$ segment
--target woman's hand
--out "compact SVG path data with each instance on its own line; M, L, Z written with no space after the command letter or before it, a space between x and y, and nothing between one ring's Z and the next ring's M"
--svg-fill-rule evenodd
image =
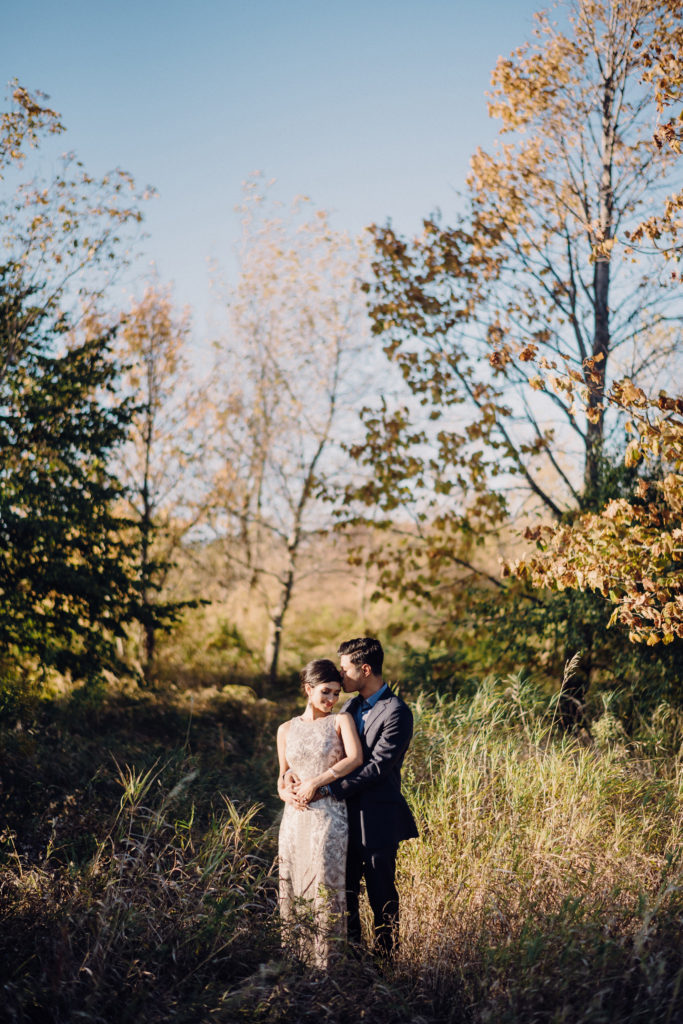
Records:
M294 769L288 768L284 773L282 777L282 786L289 789L296 788L300 783L300 778Z
M306 780L300 784L296 792L296 796L299 802L305 806L308 805L315 795L320 785L316 777L312 779Z
M285 803L302 810L302 806L297 792L293 788L289 788L282 786L278 791L281 798Z
M283 775L280 780L278 791L280 798L286 803L300 810L306 809L307 801L301 801L299 790L301 783L298 774L292 769L288 769Z

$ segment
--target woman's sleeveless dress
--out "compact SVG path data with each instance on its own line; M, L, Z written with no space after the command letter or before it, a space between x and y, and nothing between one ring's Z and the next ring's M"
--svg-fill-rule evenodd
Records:
M279 834L280 907L285 941L301 958L325 967L330 957L346 936L345 912L346 908L345 881L348 838L347 808L345 802L329 797L312 802L306 810L299 810L286 803ZM318 775L345 756L344 747L335 729L336 715L310 720L299 717L291 720L286 741L287 762L302 780Z

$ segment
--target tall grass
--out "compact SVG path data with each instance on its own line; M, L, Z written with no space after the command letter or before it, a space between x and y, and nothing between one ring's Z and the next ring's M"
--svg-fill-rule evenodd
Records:
M146 695L134 711L99 708L71 734L68 715L57 719L61 746L82 751L57 764L61 795L57 801L49 761L54 725L0 736L17 799L33 764L41 780L33 779L28 796L0 838L0 1020L54 1024L85 1022L341 1022L477 1024L637 1024L676 1024L683 1019L682 898L683 776L680 753L650 742L631 748L606 719L577 738L559 735L554 704L526 682L487 680L470 700L420 697L413 705L416 731L405 771L406 789L420 825L421 838L403 844L398 858L403 931L395 964L377 970L371 958L344 958L322 974L281 954L276 894L277 804L268 797L274 787L273 728L292 709L218 694L194 694L193 710ZM166 723L150 744L152 724Z
M253 822L257 807L241 812L227 800L224 813L213 819L203 835L196 835L191 819L178 818L172 810L184 787L193 781L193 772L154 803L150 798L159 773L122 770L122 794L120 811L83 870L56 870L49 861L26 868L17 856L6 864L3 874L4 932L12 931L12 946L3 950L5 962L14 961L15 969L5 981L3 1016L10 1020L96 1020L139 1021L143 1015L159 1021L204 1010L207 989L224 986L223 977L234 978L257 968L265 950L278 948L273 923L272 856L262 848L263 835Z
M546 1021L588 1022L683 1021L683 876L680 856L683 837L683 774L679 757L647 761L622 748L553 734L554 714L542 694L514 677L504 683L488 680L470 702L420 698L414 707L416 740L410 765L411 800L421 823L421 840L403 845L401 856L403 943L400 971L411 979L439 1019L507 1022Z

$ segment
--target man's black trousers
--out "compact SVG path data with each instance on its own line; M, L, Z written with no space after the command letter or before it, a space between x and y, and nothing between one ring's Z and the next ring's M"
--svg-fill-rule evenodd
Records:
M346 882L347 892L348 938L350 943L361 944L361 929L359 911L359 900L361 881L365 877L368 899L373 913L375 936L375 952L387 957L391 956L398 929L399 899L395 883L397 844L370 850L350 840L348 852Z

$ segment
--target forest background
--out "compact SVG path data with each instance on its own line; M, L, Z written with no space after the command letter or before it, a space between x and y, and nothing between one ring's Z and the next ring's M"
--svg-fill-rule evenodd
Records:
M69 134L47 96L14 80L2 115L1 440L0 708L3 751L2 907L7 1019L197 1018L273 1020L358 1016L358 993L344 963L322 983L279 954L273 908L273 727L297 707L297 671L311 657L333 655L340 640L369 632L383 639L389 675L415 707L416 731L406 782L423 834L400 861L405 900L403 951L387 979L367 964L367 995L379 1020L676 1020L681 986L681 744L683 737L683 420L680 276L682 11L676 0L559 4L493 70L487 102L499 135L474 152L452 217L426 211L419 233L404 235L387 220L355 237L304 195L285 202L263 174L250 175L242 190L234 273L212 270L220 317L199 341L193 316L158 274L147 274L124 305L116 281L140 279L135 253L151 191L121 169L97 177L73 154L55 156Z

